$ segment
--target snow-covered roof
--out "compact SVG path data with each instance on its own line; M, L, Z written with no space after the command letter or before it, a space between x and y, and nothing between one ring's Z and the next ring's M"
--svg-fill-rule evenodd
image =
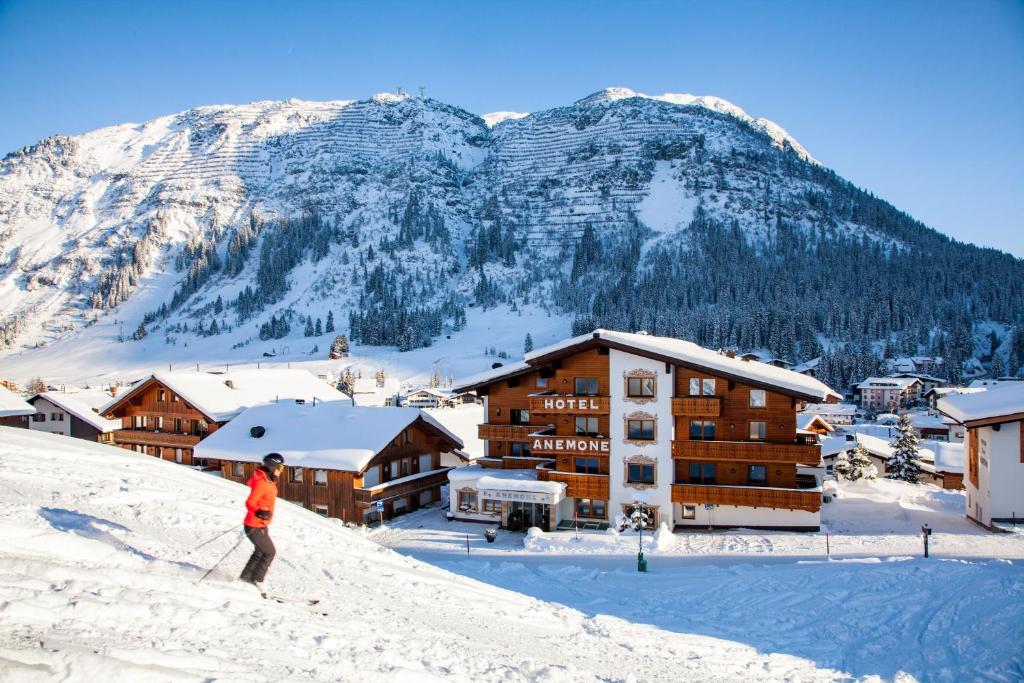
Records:
M1010 384L1024 383L1024 378L1008 377L1002 377L995 379L975 379L967 386L970 388L988 388Z
M804 408L804 413L812 414L831 415L842 415L855 416L857 412L857 405L846 403L837 403L833 404L825 403L819 403L815 404L807 403Z
M387 447L396 436L419 418L441 432L457 449L463 446L462 441L429 415L415 408L353 407L348 400L299 404L292 400L261 404L246 410L195 446L195 457L231 461L260 462L267 453L276 452L283 455L287 465L293 466L361 472L375 455ZM266 431L260 439L251 436L251 429L258 426Z
M851 440L847 440L845 436L835 436L833 437L826 437L820 441L821 457L827 457L842 452L851 450L856 442Z
M938 472L963 473L964 455L965 451L963 443L932 442L928 445L934 453L934 469Z
M525 361L496 369L466 379L458 383L459 388L479 385L505 376L520 373L533 367L532 363L548 355L589 343L596 339L634 349L640 354L647 353L693 365L715 372L822 401L842 397L817 379L786 369L763 363L728 356L688 341L672 338L597 329L593 332L564 340L526 354Z
M819 365L822 357L817 357L807 361L793 366L792 370L801 373L816 369Z
M450 483L455 484L473 481L477 490L494 490L557 494L562 492L566 487L565 483L552 481L537 481L535 470L506 470L490 468L483 468L479 466L470 466L451 470L448 475Z
M465 378L457 382L453 390L458 391L488 383L492 380L511 375L519 374L534 369L528 362L522 362L511 363L487 370Z
M981 393L953 395L939 399L937 406L939 410L962 423L968 424L974 422L993 420L1002 417L1024 414L1024 382L1015 382L993 387Z
M885 439L870 435L856 432L855 437L856 441L866 449L871 454L887 460L892 456L893 449L890 445L890 441ZM918 456L920 460L928 462L933 462L935 456L934 451L930 448L918 447Z
M47 391L36 395L29 399L31 401L37 398L41 398L88 424L101 432L106 433L121 428L121 421L103 418L95 411L110 402L110 395L100 391L62 392L53 392Z
M442 399L447 399L451 398L451 393L447 391L440 389L428 387L422 387L417 389L409 391L406 395L408 397L420 394L425 394Z
M102 412L108 411L151 379L158 381L212 420L218 422L230 420L248 407L280 399L303 399L312 402L314 398L320 401L336 401L344 398L344 394L304 370L275 368L271 369L245 369L219 373L195 372L159 372L133 385L127 392L116 398L103 408Z
M797 429L807 431L816 423L822 428L830 432L834 432L835 428L819 415L807 413L799 413L797 416Z
M859 389L880 388L897 388L901 390L921 381L915 377L869 377L855 386Z
M943 420L941 416L926 414L912 414L911 421L914 427L918 429L938 429L945 430L949 427Z
M937 377L922 373L916 372L898 372L893 375L897 377L907 377L916 378L928 382L944 383L948 381L944 378Z
M33 414L37 411L19 396L4 387L0 386L0 417L8 417Z
M935 387L928 392L926 396L934 394L935 396L940 397L953 394L962 394L979 393L987 390L987 387Z

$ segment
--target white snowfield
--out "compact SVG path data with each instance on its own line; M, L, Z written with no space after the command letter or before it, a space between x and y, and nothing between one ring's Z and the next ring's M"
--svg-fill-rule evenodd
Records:
M265 601L234 580L251 548L234 532L190 553L190 549L241 522L245 487L160 460L64 437L0 427L0 534L0 677L5 681L432 681L676 681L837 680L846 675L807 659L762 649L739 632L725 639L692 634L690 628L654 627L646 616L632 620L615 615L616 604L643 590L644 576L619 577L618 591L631 584L626 593L608 595L610 610L598 604L571 608L482 583L389 551L342 525L286 503L279 503L273 531L279 554L267 580L272 590L284 596L321 598L318 607ZM226 553L228 557L206 583L196 581ZM689 609L673 599L662 604L660 610Z
M36 410L19 396L0 385L0 417L6 417L35 414Z

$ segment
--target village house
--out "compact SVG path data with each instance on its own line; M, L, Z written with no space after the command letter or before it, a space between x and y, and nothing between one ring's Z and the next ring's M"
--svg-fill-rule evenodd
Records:
M70 437L105 443L113 443L113 432L121 427L121 421L108 419L99 415L99 410L110 402L112 396L106 392L95 390L83 390L72 392L47 391L28 398L28 402L36 408L36 413L31 416L28 426L30 430L64 435Z
M946 489L957 490L963 488L962 477L963 448L957 444L931 442L918 448L918 455L921 472L919 479L921 483L933 484ZM888 472L888 463L894 452L888 439L862 433L855 433L824 439L822 445L822 458L827 474L833 475L835 462L841 453L849 454L858 442L865 450L879 478L885 478Z
M797 415L797 434L807 437L807 443L818 443L820 439L835 433L836 429L819 415L803 412Z
M833 426L846 426L853 425L856 419L859 415L857 406L850 403L809 403L804 405L803 409L800 414L805 415L810 414L819 416Z
M121 447L187 465L218 466L194 457L194 449L197 444L250 406L276 400L299 399L311 402L343 399L345 395L303 370L281 369L236 369L224 373L201 372L161 372L139 381L100 410L103 417L121 422L120 428L112 431L112 443Z
M0 426L24 427L27 426L27 418L36 412L35 408L22 399L22 398L5 387L0 386Z
M653 527L736 527L818 529L820 508L819 449L797 433L796 413L804 401L839 400L839 396L818 380L781 368L724 354L679 339L600 330L527 353L525 361L498 368L457 383L456 391L474 389L484 398L485 423L478 428L486 450L477 465L450 473L451 511L457 518L494 522L510 528L609 527L642 505Z
M280 497L323 515L354 523L363 523L388 519L440 500L450 467L442 465L442 455L459 451L464 443L431 416L415 408L353 407L349 401L311 402L283 401L251 407L196 446L196 458L220 462L222 478L245 484L268 452L281 453L287 466L278 483Z
M451 393L437 388L426 387L411 391L404 396L401 400L401 405L416 408L429 408L446 407L451 405Z
M1011 383L995 387L983 393L948 396L939 400L938 409L967 428L966 447L966 516L985 527L991 527L997 523L1015 521L1024 516L1024 383Z
M978 393L985 391L987 387L935 387L925 393L923 397L928 406L933 410L937 409L937 401L945 396L961 394Z
M877 412L890 411L911 406L920 398L921 380L915 377L869 377L855 386L858 404L865 410Z
M920 385L915 387L916 393L915 400L922 400L930 391L948 385L948 380L930 375L925 373L913 372L897 372L889 376L897 378L916 379L920 380Z

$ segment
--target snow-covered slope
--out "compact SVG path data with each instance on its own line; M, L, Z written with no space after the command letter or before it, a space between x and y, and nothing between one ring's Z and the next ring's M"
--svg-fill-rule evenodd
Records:
M835 680L843 675L798 657L762 652L738 642L660 629L596 612L592 615L475 581L389 551L341 525L289 504L279 504L273 535L279 551L267 581L274 591L285 596L321 598L317 608L264 601L250 589L231 581L249 554L246 542L230 553L240 534L234 532L191 553L193 548L238 523L247 488L156 459L64 437L0 428L0 531L5 539L0 557L0 667L4 681L129 681L150 680L217 681L346 680L373 681L520 681ZM227 559L206 582L197 583L204 571L227 553Z

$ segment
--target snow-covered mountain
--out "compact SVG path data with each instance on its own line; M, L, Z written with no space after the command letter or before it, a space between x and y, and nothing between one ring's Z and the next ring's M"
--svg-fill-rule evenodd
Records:
M793 359L817 356L833 340L892 343L900 350L946 351L952 343L964 358L976 353L972 325L996 322L1005 335L993 346L1013 366L1012 329L1024 320L1024 263L1007 256L950 241L824 169L785 129L719 98L672 94L650 96L612 87L560 108L528 114L501 112L481 117L435 100L389 93L361 101L307 102L296 100L198 108L138 125L117 126L74 137L56 136L8 155L0 164L0 347L10 351L50 343L95 323L116 326L120 340L159 334L167 345L222 334L230 347L299 336L330 314L357 342L414 348L465 324L467 306L536 305L579 322L686 336L706 344L765 347ZM808 294L826 304L797 316L797 301Z

